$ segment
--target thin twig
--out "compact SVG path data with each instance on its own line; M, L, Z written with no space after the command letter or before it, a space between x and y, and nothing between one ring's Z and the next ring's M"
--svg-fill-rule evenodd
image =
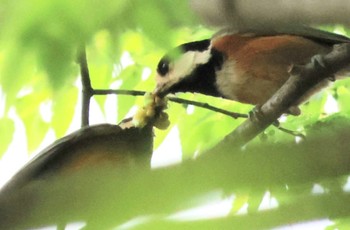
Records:
M123 95L140 96L144 96L146 92L144 91L128 90L104 89L94 89L93 91L93 95L108 95L112 94Z
M174 97L168 97L168 100L176 103L188 105L192 105L206 109L226 115L231 117L235 119L240 118L246 118L249 116L246 114L236 113L216 107L212 106L207 103L198 102L190 100ZM112 94L125 95L140 96L144 96L146 92L145 91L127 90L116 90L108 89L110 90L98 89L94 89L93 92L94 95L105 95Z
M226 115L235 119L242 118L247 118L250 116L246 114L237 113L226 110L216 107L212 106L207 103L204 103L185 99L174 97L168 97L168 100L173 102L176 103L188 105L193 105L202 108L206 109ZM137 96L141 96L145 95L146 91L128 90L123 90L103 89L94 89L93 92L94 95L107 95L111 94L126 95ZM298 132L286 129L277 125L274 126L281 131L291 135L300 137L304 139L305 137L304 135Z
M287 134L289 134L295 137L299 137L304 140L306 139L306 136L303 134L297 131L290 130L274 124L275 127L281 131Z
M80 67L81 76L82 88L82 103L81 120L81 127L84 127L89 125L89 116L90 100L93 95L93 90L91 84L88 66L87 62L85 46L83 45L79 48L78 55L78 60Z
M169 100L173 102L178 103L190 105L192 105L210 110L229 116L235 119L240 118L248 118L248 115L246 114L237 113L229 111L219 108L212 106L207 103L198 102L184 99L180 98L172 97L168 97Z
M212 106L207 103L204 103L185 99L174 97L168 97L168 100L173 102L176 103L188 105L193 105L202 108L206 109L226 115L235 119L242 118L248 118L249 116L250 115L239 113L233 112L216 107ZM145 91L130 90L126 90L100 89L94 89L93 92L94 95L107 95L111 94L126 95L137 96L141 96L145 95ZM274 126L281 131L296 137L297 136L302 138L305 139L304 135L298 132L286 129L277 125Z

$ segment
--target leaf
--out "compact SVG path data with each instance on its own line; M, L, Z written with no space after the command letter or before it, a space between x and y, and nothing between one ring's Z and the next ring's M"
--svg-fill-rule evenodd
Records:
M337 100L340 111L344 113L349 114L350 110L350 106L348 102L350 97L350 93L349 88L345 88L345 86L341 86L337 88Z
M1 71L0 76L1 84L2 88L7 96L7 106L11 105L15 102L17 94L24 85L28 85L37 75L35 68L35 61L33 56L20 53L21 49L11 42L5 44L9 46L1 52L2 56L0 64L1 64ZM18 60L22 60L19 63Z
M52 126L57 136L59 137L63 136L66 132L68 128L71 123L73 116L74 115L78 97L78 90L76 87L70 86L72 87L66 87L59 92L58 92L54 95L53 102L53 109Z
M17 100L16 105L16 110L24 124L26 132L28 147L28 151L32 151L36 149L42 141L45 136L47 131L48 131L49 127L48 123L44 122L40 114L40 104L47 100L48 94L47 96L47 91L38 91L22 97Z
M114 45L111 36L109 32L104 30L97 33L94 37L93 41L88 45L87 54L87 59L90 76L91 84L94 89L105 89L110 88L110 85L113 79L113 75L115 70L115 63L117 59L120 55L117 51L116 47L112 46ZM95 96L94 98L97 102L101 109L106 101L106 96Z
M341 114L335 114L328 117L319 120L313 124L306 127L307 134L311 137L315 138L318 137L327 136L331 136L337 134L338 130L345 127L350 127L350 120L348 116ZM340 140L338 141L342 141L344 140Z
M249 201L249 196L247 195L239 194L241 195L236 195L236 198L235 198L232 206L231 213L237 213L246 203L247 205L248 199Z
M179 120L179 125L181 141L184 154L190 156L197 151L200 152L211 147L222 139L239 124L243 121L232 118L226 115L206 109L197 107L194 107L194 113L183 115ZM245 106L242 106L235 103L237 106L232 106L232 102L215 98L207 97L196 95L191 97L187 95L186 99L189 99L197 101L201 101L205 99L206 103L230 111L240 112L245 110Z
M34 151L40 144L43 140L49 129L49 124L43 121L41 116L37 113L33 113L31 117L25 117L27 118L22 120L25 122L27 140L28 150L30 151Z
M157 41L158 44L162 47L170 47L170 43L168 37L169 36L159 36L159 31L160 31L171 36L173 33L168 25L166 14L166 12L160 9L162 8L159 4L163 6L165 5L164 2L159 2L157 7L154 6L154 0L151 4L144 2L139 1L138 4L143 7L135 7L135 20L140 22L141 25L144 30L145 34L149 36L153 40ZM165 20L158 20L163 19Z
M264 197L266 191L264 190L259 190L255 188L249 192L248 205L248 213L252 213L257 212L262 201Z
M332 220L333 224L329 224L331 225L327 227L326 230L332 230L347 229L350 225L350 218L348 217L343 218L334 220Z
M141 79L141 68L135 65L131 65L124 69L118 77L117 78L122 80L122 84L120 88L130 90L136 90L137 85ZM118 95L118 118L120 119L124 118L134 104L135 104L136 100L135 96L123 95Z
M0 143L0 158L7 149L13 138L13 137L15 130L14 122L11 119L7 118L1 118L0 121Z

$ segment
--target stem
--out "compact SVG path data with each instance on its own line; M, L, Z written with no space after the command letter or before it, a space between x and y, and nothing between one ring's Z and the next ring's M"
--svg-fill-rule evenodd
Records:
M176 103L188 105L192 105L206 109L226 115L231 117L235 119L240 118L246 118L249 116L246 114L237 113L229 111L216 107L212 106L207 103L198 102L180 98L174 97L168 97L168 100ZM124 95L141 96L145 95L146 91L125 90L116 90L94 89L93 91L93 95L104 95L113 94Z
M81 76L82 88L82 100L81 123L81 127L84 127L89 125L89 118L90 100L93 95L93 89L91 85L90 77L88 67L85 47L86 46L82 45L79 50L78 56L78 60L80 67Z
M107 95L114 94L123 95L140 96L144 96L146 92L144 91L128 90L124 90L106 89L93 89L93 95Z
M190 105L192 105L203 108L211 110L231 117L235 119L240 118L248 118L248 115L246 114L237 113L229 111L219 108L212 106L207 103L198 102L184 99L173 97L169 97L168 99L173 102L178 103Z

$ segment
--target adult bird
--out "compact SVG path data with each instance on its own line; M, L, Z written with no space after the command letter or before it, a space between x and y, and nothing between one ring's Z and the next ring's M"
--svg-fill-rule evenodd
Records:
M292 26L288 28L269 29L265 28L257 29L249 29L239 32L235 32L228 30L223 30L209 39L183 44L176 48L181 54L173 59L172 51L161 59L157 67L156 86L155 93L160 96L164 96L169 93L190 92L225 98L247 104L261 105L269 99L286 81L290 77L289 70L294 65L302 65L308 63L314 55L330 53L333 45L350 42L348 37L303 26ZM297 116L300 112L298 106L316 92L328 85L329 80L324 80L304 95L287 111Z

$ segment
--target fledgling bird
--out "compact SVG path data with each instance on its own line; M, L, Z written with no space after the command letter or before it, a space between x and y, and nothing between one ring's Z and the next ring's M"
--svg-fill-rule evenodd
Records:
M157 67L156 86L155 93L160 96L164 96L169 93L190 92L225 98L247 104L261 105L269 99L286 81L290 77L288 70L294 65L300 65L308 63L314 55L329 53L334 44L349 43L350 39L340 35L302 26L295 27L274 29L248 30L239 33L235 33L228 30L220 32L211 39L186 43L177 47L181 53L179 57L173 59L167 54L161 59ZM291 108L289 112L295 115L300 113L297 105L308 99L311 95L327 85L329 80L325 80L297 102L295 108Z

